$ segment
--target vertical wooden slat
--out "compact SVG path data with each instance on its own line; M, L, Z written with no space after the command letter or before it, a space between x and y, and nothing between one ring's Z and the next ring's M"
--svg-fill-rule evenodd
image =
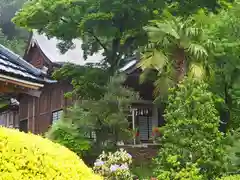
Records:
M32 132L35 133L35 109L36 103L36 99L37 98L33 97L33 101L32 105L33 103L32 114Z

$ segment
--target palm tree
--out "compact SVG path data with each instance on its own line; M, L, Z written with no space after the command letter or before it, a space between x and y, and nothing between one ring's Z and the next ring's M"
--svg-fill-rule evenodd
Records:
M157 71L157 79L155 82L156 88L156 92L162 91L160 92L162 93L166 92L169 87L177 83L182 80L185 75L190 75L199 77L203 77L204 71L207 65L208 51L209 45L214 45L206 37L204 33L204 28L196 21L194 17L190 17L187 19L183 19L179 17L169 16L163 20L156 20L150 21L150 25L144 28L148 34L149 39L149 43L145 48L144 46L143 55L139 63L139 67L143 68L143 77L149 69L153 69Z

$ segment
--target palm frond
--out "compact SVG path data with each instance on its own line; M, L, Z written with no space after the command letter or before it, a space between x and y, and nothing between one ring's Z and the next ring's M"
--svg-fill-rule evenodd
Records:
M185 29L185 32L186 36L191 37L195 37L201 34L202 33L202 29L194 27L189 27Z
M159 77L158 78L154 83L155 88L154 91L154 95L155 97L159 96L163 97L167 95L168 91L168 89L174 86L175 84L175 83L174 79L170 78L172 77L167 75L163 75Z
M149 38L149 41L155 43L161 41L162 41L163 37L164 37L164 33L158 30L160 29L154 26L147 26L143 28L147 33Z
M203 79L204 78L206 73L205 74L205 69L204 69L202 64L198 63L191 63L189 67L189 76L193 78L199 79Z
M161 70L166 64L168 60L168 59L162 51L154 49L152 52L146 52L141 59L142 60L138 63L138 67L142 68L143 70L146 69L155 69L159 71L161 71Z
M190 44L187 50L189 52L193 55L198 59L205 58L208 56L208 52L207 51L202 45L193 43L190 43Z
M167 22L161 21L150 21L152 24L158 28L159 32L161 32L165 34L169 35L175 38L175 39L179 39L180 37L178 33L174 28L173 24L170 23L170 21L165 21Z

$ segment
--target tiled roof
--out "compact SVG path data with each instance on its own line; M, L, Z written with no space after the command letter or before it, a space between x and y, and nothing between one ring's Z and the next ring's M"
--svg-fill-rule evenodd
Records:
M45 76L43 72L42 72L38 69L34 67L30 64L28 63L19 56L15 54L11 51L5 47L0 44L0 73L6 75L13 77L18 78L29 81L33 82L44 83L50 83L55 82L55 81L48 79L43 76Z

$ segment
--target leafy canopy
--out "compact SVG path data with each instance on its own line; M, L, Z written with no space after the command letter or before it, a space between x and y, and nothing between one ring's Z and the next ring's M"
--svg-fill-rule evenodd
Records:
M55 36L64 41L65 45L61 46L63 51L72 46L71 40L75 38L81 38L83 41L82 49L84 50L84 57L100 51L101 49L105 58L103 63L110 65L112 73L122 65L127 57L133 55L134 51L138 49L139 46L146 44L147 40L146 34L142 27L147 25L149 20L155 19L155 16L160 15L165 7L169 5L171 10L178 14L188 14L192 12L196 12L199 8L206 8L210 10L215 10L220 7L220 3L216 0L212 0L204 1L200 0L184 1L177 0L173 1L159 1L151 0L147 1L139 0L93 0L89 1L79 0L34 0L26 3L13 20L18 26L30 29L35 29L46 34L51 37ZM229 2L224 0L223 2Z
M201 11L196 15L185 18L178 17L171 15L168 11L164 11L164 15L159 19L150 21L149 25L144 28L148 34L149 40L147 45L143 49L143 53L142 58L138 66L144 70L142 76L144 80L146 75L147 77L149 69L156 69L157 75L155 83L156 87L156 93L159 93L163 95L167 93L169 87L173 86L179 81L186 75L188 75L192 77L203 78L209 65L208 61L210 52L210 49L214 49L215 45L208 37L206 32L199 20L199 16L205 12Z
M207 63L212 67L213 75L209 82L212 92L225 100L221 108L222 122L227 125L227 130L239 128L239 116L240 94L239 79L240 81L239 72L240 63L239 59L240 45L239 38L240 36L239 31L240 27L238 21L239 23L239 15L240 5L238 0L233 5L233 7L227 11L223 10L217 15L207 16L208 19L212 19L213 23L209 26L205 28L209 35L210 39L215 41L217 48L215 48L214 57Z
M73 87L73 91L66 94L64 94L68 97L73 97L77 99L94 100L99 100L104 94L106 90L106 85L109 79L109 75L106 71L105 69L98 67L92 67L91 65L83 67L82 66L78 66L71 64L67 64L62 67L62 68L58 69L53 73L53 77L58 80L66 80L70 81Z

